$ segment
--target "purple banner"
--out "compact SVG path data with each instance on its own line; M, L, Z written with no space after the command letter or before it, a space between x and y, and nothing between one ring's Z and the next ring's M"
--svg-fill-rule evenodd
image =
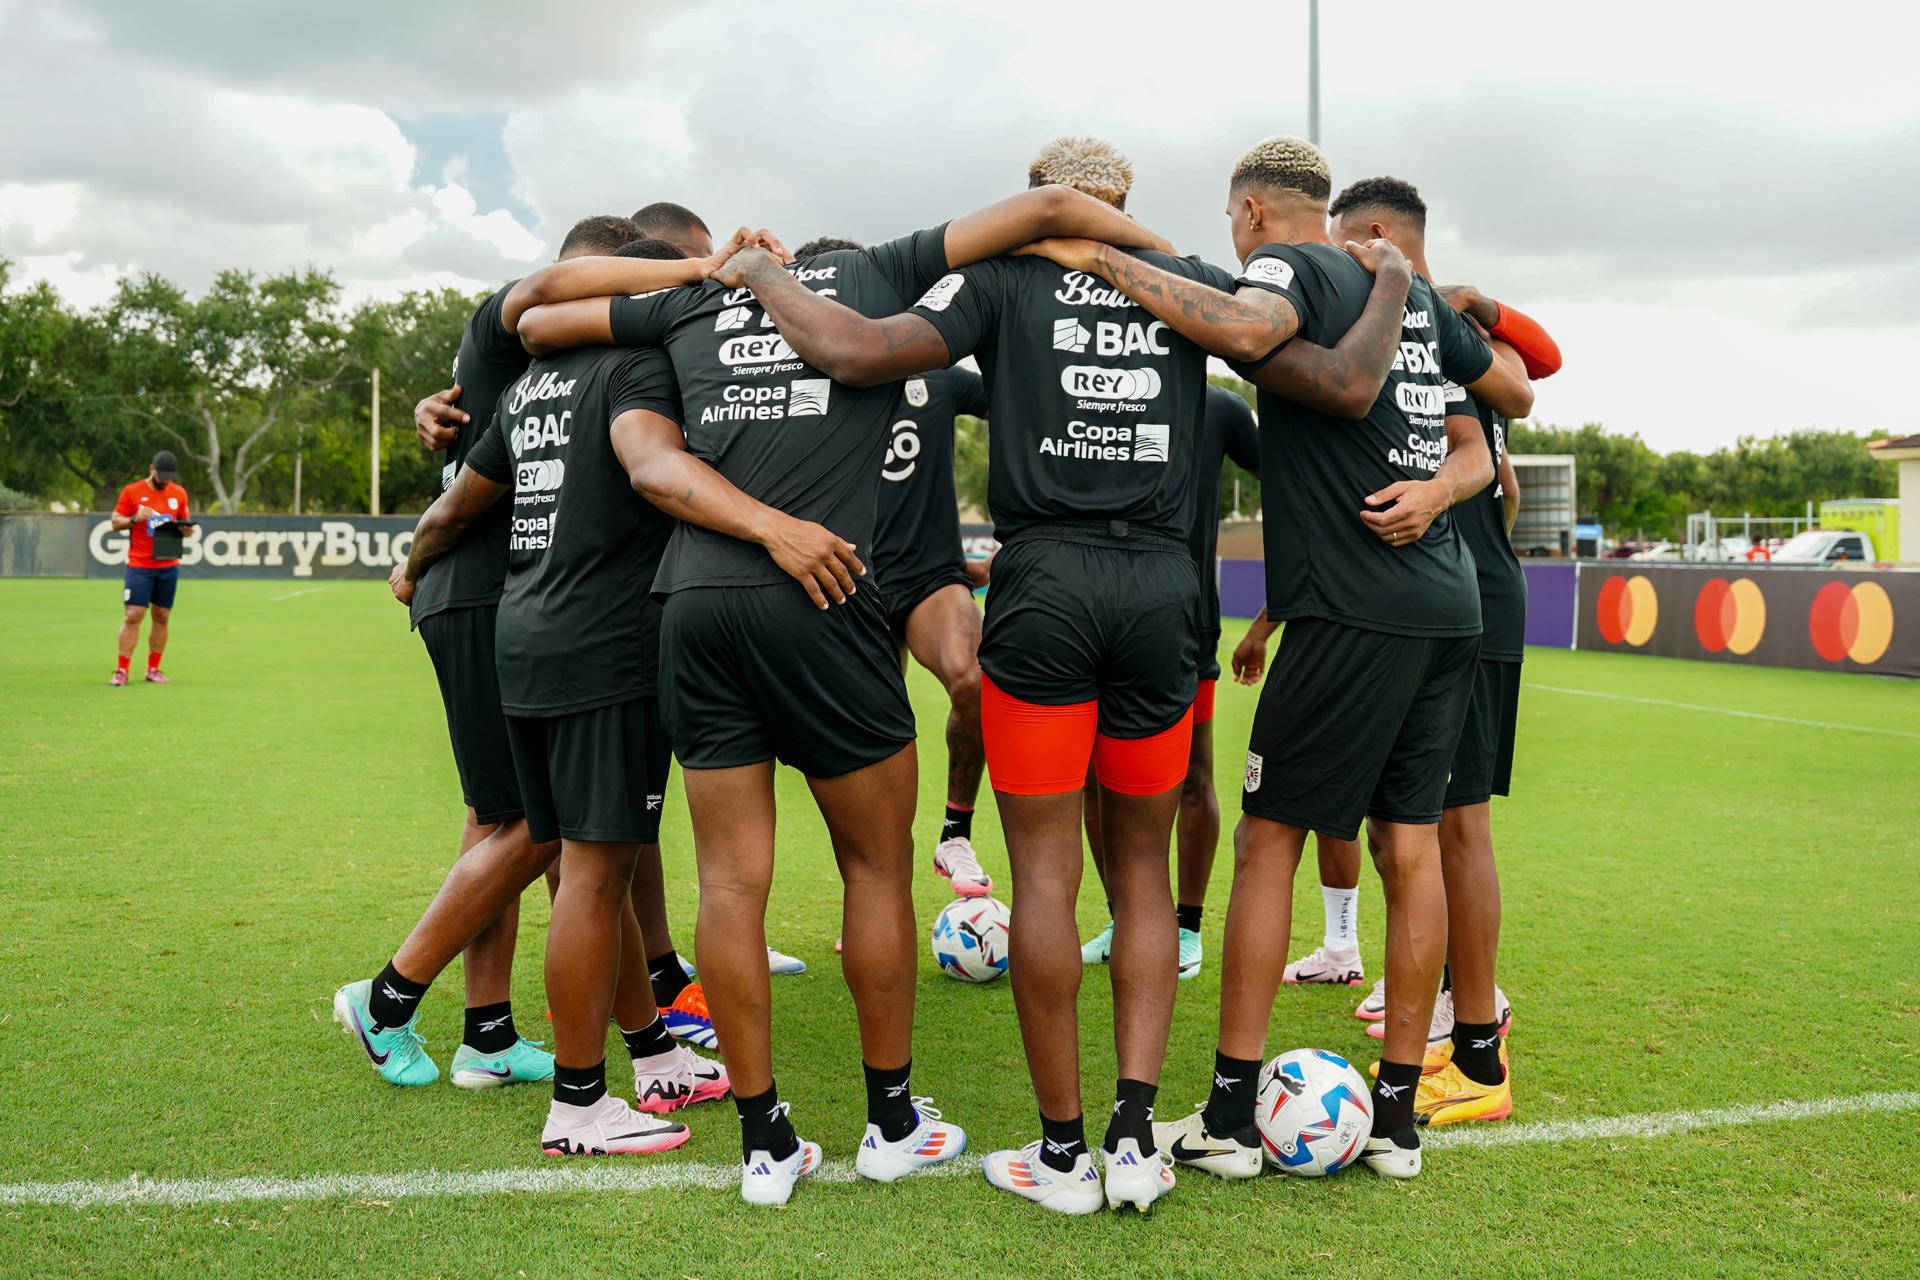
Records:
M1573 648L1575 632L1578 566L1571 563L1534 564L1523 562L1522 566L1528 589L1528 599L1525 638L1525 644L1563 648Z
M1265 605L1264 561L1256 559L1234 559L1222 558L1219 562L1219 588L1222 617L1252 618L1258 615Z

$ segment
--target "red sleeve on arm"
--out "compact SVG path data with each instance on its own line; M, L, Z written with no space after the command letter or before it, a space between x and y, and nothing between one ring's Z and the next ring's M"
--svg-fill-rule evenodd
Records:
M1497 322L1489 331L1491 336L1504 340L1516 350L1522 359L1530 379L1537 380L1550 376L1562 367L1562 356L1558 346L1537 321L1513 308L1502 304Z
M123 487L114 508L114 515L129 516L138 508L132 496L133 485Z

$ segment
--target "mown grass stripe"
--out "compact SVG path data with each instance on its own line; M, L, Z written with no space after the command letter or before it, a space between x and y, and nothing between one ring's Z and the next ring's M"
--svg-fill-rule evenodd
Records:
M1885 735L1920 740L1920 732L1813 720L1746 711L1730 708L1584 689L1555 686L1527 681L1523 687L1544 691L1687 710L1713 713L1807 727Z

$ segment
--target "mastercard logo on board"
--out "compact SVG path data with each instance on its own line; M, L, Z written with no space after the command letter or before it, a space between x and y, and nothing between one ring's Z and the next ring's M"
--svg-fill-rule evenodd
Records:
M1704 585L1695 600L1694 627L1698 640L1709 653L1726 651L1742 656L1749 654L1758 646L1764 632L1766 621L1765 600L1759 587L1753 580L1742 578L1731 582L1715 576Z
M1819 657L1832 663L1847 658L1864 666L1880 660L1890 645L1894 624L1892 602L1883 586L1870 581L1852 585L1837 581L1824 585L1815 597L1809 612L1809 636Z
M1617 574L1609 577L1598 593L1595 609L1595 620L1603 639L1610 644L1624 643L1637 647L1645 645L1652 635L1658 620L1658 602L1654 587L1645 575L1636 575L1629 579Z

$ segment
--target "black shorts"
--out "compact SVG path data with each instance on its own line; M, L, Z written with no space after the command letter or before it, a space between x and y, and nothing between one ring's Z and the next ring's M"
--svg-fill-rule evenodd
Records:
M1256 711L1243 783L1242 807L1246 813L1344 839L1356 839L1364 817L1415 825L1438 822L1472 685L1480 637L1431 638L1392 635L1316 618L1287 621Z
M180 569L176 565L163 568L148 568L130 567L126 569L123 580L123 602L126 606L168 608L174 606Z
M1199 642L1198 677L1200 681L1217 681L1221 678L1222 670L1218 655L1219 646L1222 638L1222 631L1216 627L1213 631L1201 635Z
M536 844L558 839L612 843L656 844L672 758L654 697L644 697L551 717L506 716L507 731L525 805L530 837Z
M880 762L915 740L915 724L897 653L887 631L885 607L875 590L859 590L844 604L820 610L796 581L770 585L690 588L674 592L666 601L661 626L660 690L662 715L683 769L735 768L776 758L812 778L830 778Z
M900 587L882 586L879 592L886 606L888 629L896 643L905 643L907 622L913 611L935 593L951 585L961 585L971 593L974 587L958 560L944 568L922 573L904 581Z
M1492 795L1508 796L1510 791L1522 663L1482 660L1478 662L1463 728L1453 759L1444 801L1445 808L1475 805L1488 801Z
M501 706L495 661L495 604L447 609L421 620L417 628L433 664L443 700L453 754L465 803L473 810L477 823L494 824L521 816L524 811Z
M1147 535L1084 541L1037 532L1018 536L997 554L979 654L981 667L1000 689L1019 700L1040 705L1071 705L1097 700L1099 734L1132 741L1164 732L1180 721L1197 695L1200 605L1193 562L1182 543Z

